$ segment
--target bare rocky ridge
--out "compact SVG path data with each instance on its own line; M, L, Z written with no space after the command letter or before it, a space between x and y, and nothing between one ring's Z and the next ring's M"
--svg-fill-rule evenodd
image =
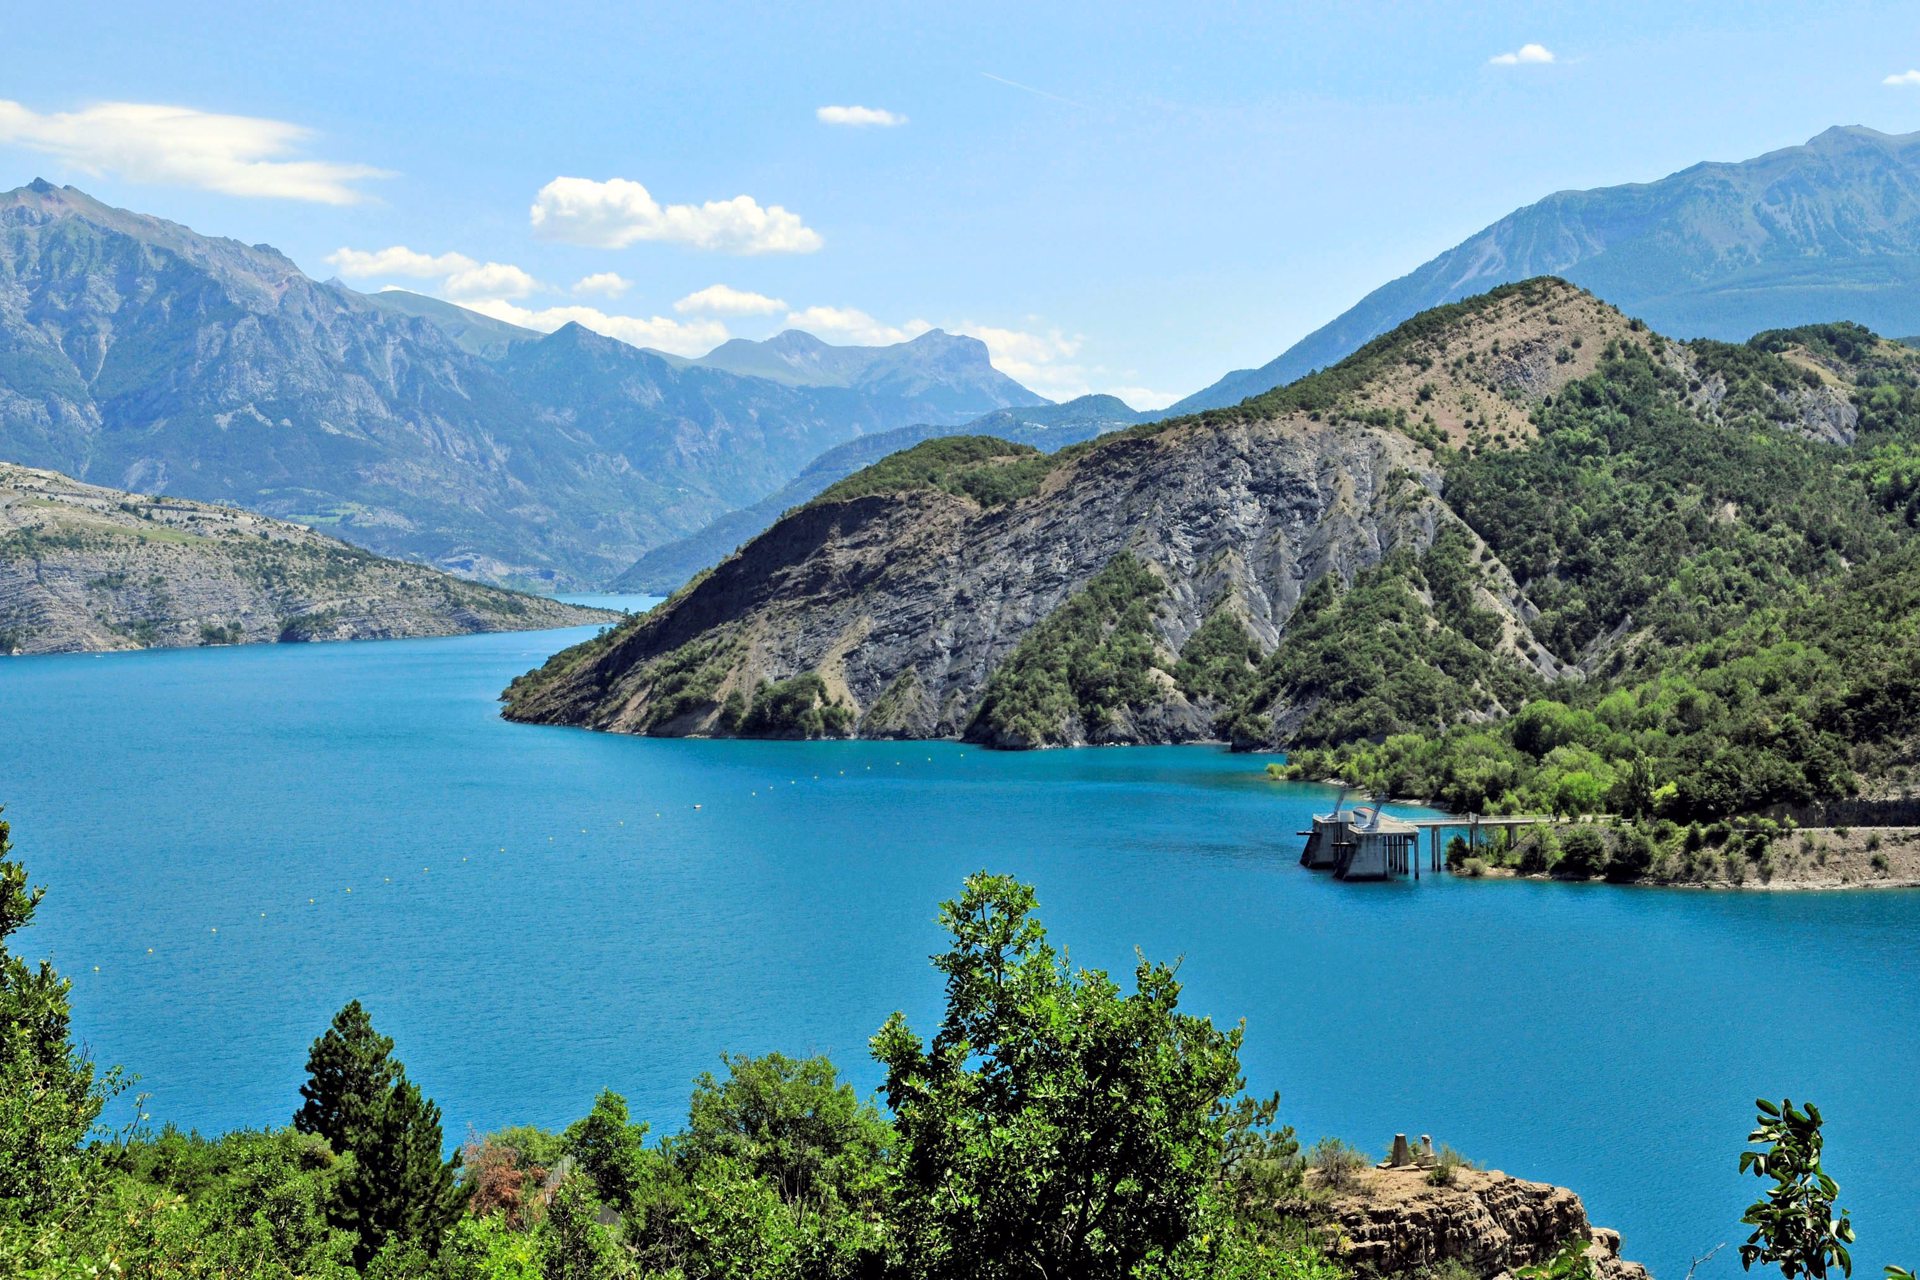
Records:
M54 472L0 464L0 653L30 654L254 642L402 638L572 626L615 619L620 615L468 582L425 566L383 559L310 530L229 507L154 497L86 485Z
M1570 1240L1584 1241L1596 1280L1648 1280L1645 1267L1621 1258L1619 1233L1591 1225L1580 1196L1565 1188L1522 1180L1497 1171L1458 1169L1450 1186L1431 1186L1423 1169L1364 1170L1355 1189L1335 1195L1328 1208L1336 1254L1363 1275L1415 1274L1452 1262L1488 1280L1551 1260Z

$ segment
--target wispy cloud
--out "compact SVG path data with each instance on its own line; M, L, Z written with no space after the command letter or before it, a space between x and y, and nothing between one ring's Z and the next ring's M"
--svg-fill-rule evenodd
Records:
M681 298L673 304L675 310L683 314L694 313L727 316L755 316L772 314L787 308L787 303L780 299L755 292L736 289L724 284L714 284Z
M838 126L865 127L896 127L908 124L908 117L890 110L854 105L830 105L817 108L816 117L822 123Z
M192 187L240 197L275 198L335 205L353 204L368 198L355 184L391 174L373 166L300 158L300 153L314 134L307 127L271 119L210 113L179 106L122 102L101 103L73 112L42 114L13 101L0 99L0 145L10 144L53 156L88 174L113 176L131 182Z
M1920 69L1910 69L1905 72L1890 74L1883 78L1882 84L1889 86L1920 86Z
M979 75L989 80L1049 100L1084 109L1084 104L1069 98L989 72L983 71Z
M622 248L641 241L671 242L705 250L742 254L814 252L822 246L822 238L796 214L778 205L763 206L747 195L701 204L660 205L642 184L627 179L595 180L560 176L539 190L529 214L535 232L552 239L600 248Z
M1497 54L1489 59L1489 65L1510 66L1528 64L1550 64L1556 61L1556 55L1543 45L1538 43L1526 43L1515 51Z

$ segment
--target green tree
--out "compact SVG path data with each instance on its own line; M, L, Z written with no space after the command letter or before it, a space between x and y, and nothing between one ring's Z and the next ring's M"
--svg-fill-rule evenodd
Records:
M304 1103L293 1119L295 1129L324 1137L336 1152L353 1157L334 1204L334 1222L356 1232L355 1264L364 1264L391 1241L417 1245L431 1254L463 1205L457 1178L459 1159L442 1160L443 1137L439 1109L406 1077L404 1067L392 1056L393 1040L378 1033L365 1010L356 999L342 1009L312 1047L308 1058L309 1080L300 1090Z
M900 1136L904 1247L912 1268L930 1277L1125 1277L1165 1266L1196 1231L1218 1178L1233 1099L1241 1091L1238 1056L1242 1033L1177 1011L1180 988L1172 968L1140 960L1134 993L1124 996L1103 971L1070 969L1046 941L1030 886L981 872L940 912L954 945L933 962L946 977L948 1010L929 1046L896 1013L873 1039L873 1050L887 1072L884 1090Z
M401 1067L392 1057L393 1039L378 1034L362 1004L355 998L335 1015L327 1031L312 1044L307 1063L309 1079L299 1087L303 1103L291 1122L297 1131L320 1135L338 1154L356 1150L371 1126L377 1110L391 1092L399 1076Z
M607 1226L598 1219L599 1210L589 1181L578 1174L564 1178L554 1192L541 1233L540 1266L544 1280L621 1280L637 1273L634 1264Z
M868 1202L878 1194L894 1133L876 1108L859 1100L850 1086L838 1082L835 1066L825 1057L797 1059L775 1052L759 1058L737 1055L722 1056L728 1072L723 1081L706 1072L697 1079L690 1105L688 1130L674 1145L683 1164L693 1171L714 1158L730 1158L772 1184L785 1204L807 1207Z
M83 1144L119 1079L116 1071L97 1077L92 1062L70 1042L69 984L45 961L33 966L7 949L7 939L31 922L45 890L28 888L24 865L10 859L10 825L0 819L0 1222L31 1222L75 1203L88 1184L94 1160Z
M442 1159L443 1140L440 1111L403 1073L379 1107L359 1146L352 1149L353 1165L342 1185L340 1199L344 1219L361 1237L354 1260L361 1264L392 1241L417 1246L430 1255L436 1252L445 1232L463 1211L464 1197L457 1178L459 1158Z
M1838 1187L1822 1166L1822 1118L1816 1105L1796 1108L1788 1098L1776 1103L1757 1099L1757 1124L1747 1142L1765 1145L1766 1150L1741 1152L1739 1170L1773 1182L1763 1197L1750 1205L1740 1222L1755 1229L1739 1251L1744 1270L1759 1262L1778 1266L1786 1280L1805 1275L1820 1280L1834 1267L1850 1277L1852 1264L1848 1246L1855 1237L1847 1211L1835 1209Z
M649 1177L653 1159L643 1145L649 1126L630 1122L626 1100L610 1090L599 1093L589 1114L567 1129L563 1144L602 1201L622 1213L631 1209Z

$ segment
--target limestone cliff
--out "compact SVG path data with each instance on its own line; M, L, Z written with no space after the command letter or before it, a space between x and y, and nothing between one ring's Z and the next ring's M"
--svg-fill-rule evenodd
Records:
M229 507L141 495L86 485L54 472L0 464L0 653L45 653L254 642L416 637L571 626L614 619L618 615L464 581L425 566L383 559L310 530Z
M1551 1260L1569 1241L1583 1241L1597 1280L1647 1280L1646 1268L1620 1257L1620 1234L1591 1224L1579 1195L1565 1188L1518 1179L1497 1171L1458 1169L1450 1186L1431 1186L1423 1169L1373 1169L1360 1174L1356 1186L1331 1198L1326 1210L1335 1252L1363 1275L1415 1274L1452 1263L1488 1280Z

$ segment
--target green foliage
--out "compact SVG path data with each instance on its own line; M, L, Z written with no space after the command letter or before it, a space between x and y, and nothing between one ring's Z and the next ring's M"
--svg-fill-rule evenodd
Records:
M888 456L830 486L813 500L814 505L849 501L878 494L890 494L919 489L935 489L972 498L984 506L1000 506L1034 492L1054 461L1035 447L981 435L960 435L935 438Z
M1743 1270L1757 1262L1778 1266L1786 1280L1804 1275L1821 1280L1835 1267L1850 1277L1852 1264L1848 1246L1855 1237L1847 1212L1835 1208L1839 1188L1822 1167L1822 1119L1817 1106L1795 1107L1789 1098L1777 1103L1756 1099L1757 1124L1747 1141L1767 1149L1740 1153L1739 1170L1772 1183L1763 1197L1748 1207L1740 1222L1755 1229L1739 1249Z
M1199 1227L1226 1141L1231 1099L1241 1088L1238 1060L1241 1033L1177 1011L1179 986L1169 966L1139 963L1134 993L1125 995L1102 971L1069 969L1046 940L1030 887L984 873L970 878L961 897L942 906L941 918L954 942L934 963L947 979L947 1011L931 1043L925 1045L897 1013L876 1035L872 1048L887 1072L884 1091L900 1132L901 1226L906 1263L920 1275L959 1277L1029 1276L1126 1277L1177 1255Z
M1089 580L1084 588L1030 630L990 678L967 734L1007 744L1046 745L1073 741L1082 725L1092 738L1123 708L1147 703L1158 695L1152 674L1160 662L1151 628L1152 614L1165 589L1155 570L1125 551Z
M852 732L855 717L851 708L841 699L830 697L824 678L809 670L784 681L760 683L745 714L738 721L738 732L744 736L777 738L784 737L811 738L848 736Z
M1224 709L1232 706L1250 687L1263 657L1262 650L1229 604L1223 602L1211 612L1184 645L1172 674L1184 694L1193 701L1204 700Z
M352 1157L332 1209L333 1221L357 1235L355 1263L364 1263L390 1243L419 1246L431 1255L461 1208L461 1194L456 1179L459 1157L443 1161L440 1110L406 1077L404 1069L391 1055L393 1040L378 1034L357 999L343 1008L309 1052L309 1081L300 1088L304 1103L292 1121L297 1132L317 1134L336 1152Z
M38 1223L77 1197L87 1182L94 1158L83 1145L109 1094L118 1088L117 1072L98 1077L90 1060L71 1043L69 985L47 962L31 965L8 948L11 938L32 921L45 890L28 888L25 867L11 858L10 825L0 818L0 1223Z
M676 1162L692 1173L715 1160L729 1160L773 1187L782 1203L818 1210L871 1208L882 1191L877 1174L893 1144L893 1130L873 1105L860 1101L850 1086L838 1082L836 1068L824 1057L794 1059L776 1052L759 1058L725 1055L727 1074L723 1080L705 1072L696 1080L686 1132L672 1145Z
M1519 1268L1515 1272L1516 1280L1593 1280L1595 1272L1592 1260L1588 1253L1591 1241L1575 1235L1565 1241L1551 1257L1539 1263Z
M654 1176L654 1160L644 1145L648 1125L631 1123L625 1098L611 1091L599 1093L589 1114L567 1129L562 1144L567 1155L571 1155L601 1201L624 1213L631 1209Z
M1333 575L1322 576L1302 599L1277 648L1267 658L1243 704L1243 717L1265 707L1309 708L1292 739L1295 746L1312 748L1412 732L1437 732L1463 720L1519 706L1539 685L1520 663L1492 654L1444 618L1450 611L1464 626L1485 630L1470 605L1443 611L1440 623L1417 592L1426 582L1422 562L1400 553L1356 577L1351 587L1341 592ZM1441 580L1458 570L1452 543L1439 557ZM1458 579L1451 579L1456 594L1466 593Z

